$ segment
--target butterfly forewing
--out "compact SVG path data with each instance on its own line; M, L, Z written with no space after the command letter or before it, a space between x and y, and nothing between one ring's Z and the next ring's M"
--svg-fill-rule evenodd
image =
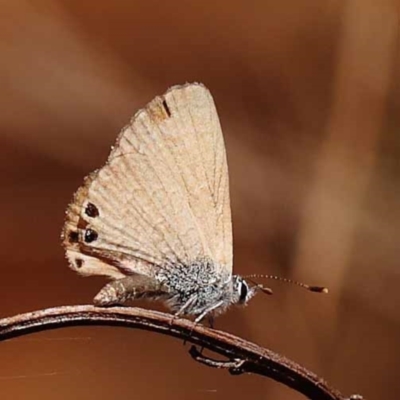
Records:
M135 272L153 276L157 268L178 262L185 264L204 257L210 258L220 267L232 272L232 234L227 166L223 138L214 102L208 90L200 84L189 84L172 88L162 96L156 98L134 116L131 122L121 133L105 166L87 178L84 185L77 193L67 212L67 217L63 235L68 257L73 268L85 274L100 274L114 277ZM78 257L84 262L75 262Z

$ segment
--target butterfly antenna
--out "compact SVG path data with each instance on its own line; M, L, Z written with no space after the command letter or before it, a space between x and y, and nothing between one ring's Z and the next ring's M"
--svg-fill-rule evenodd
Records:
M272 275L268 275L252 274L253 275L242 276L245 278L259 278L270 279L290 284L298 286L303 288L309 291L319 293L328 293L328 288L319 286L313 286L293 280Z

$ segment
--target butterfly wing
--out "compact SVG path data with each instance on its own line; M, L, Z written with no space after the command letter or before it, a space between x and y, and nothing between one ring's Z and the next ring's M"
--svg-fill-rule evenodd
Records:
M227 163L222 133L214 102L209 91L202 84L188 84L171 88L162 96L157 97L135 115L130 124L123 129L104 167L91 174L76 194L68 209L63 234L63 241L71 267L85 275L105 275L115 278L134 273L153 276L157 269L179 262L185 264L200 258L210 258L220 267L232 273L232 234Z

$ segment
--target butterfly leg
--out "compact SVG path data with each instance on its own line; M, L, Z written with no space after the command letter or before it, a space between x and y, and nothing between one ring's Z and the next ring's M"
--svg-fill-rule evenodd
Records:
M174 313L170 321L170 325L172 325L175 320L181 316L184 312L196 299L196 297L194 296L190 298L189 299L175 314Z
M214 327L214 316L212 314L208 314L207 318L208 322L210 328L213 329Z
M178 317L183 314L186 309L195 302L197 298L196 296L191 296L187 302L173 315L177 317Z
M208 308L196 318L194 322L195 324L195 325L201 321L205 316L209 314L214 310L220 307L223 303L223 301L220 301L216 303Z
M207 321L209 325L209 326L212 330L214 327L214 318L213 314L209 313L207 316ZM200 355L202 354L204 350L204 346L201 346L199 351L198 349L197 351L197 347L196 350ZM193 330L196 325L196 323L194 323L194 324L191 331L190 335L192 334ZM193 350L191 349L189 352L190 352ZM186 340L185 341L186 343Z
M213 310L221 306L224 302L220 301L208 308L195 319L192 326L188 336L184 341L184 345L185 345L187 340L192 336L193 332L194 329L199 322L206 316L208 316L208 321L210 325L211 329L213 326L214 319L211 313ZM201 347L200 352L201 354L204 348L205 347ZM186 306L186 305L187 304L183 305Z
M135 274L111 282L103 287L93 300L95 305L102 306L111 306L125 303L128 300L143 297L159 296L165 293L162 286L158 281L151 277Z

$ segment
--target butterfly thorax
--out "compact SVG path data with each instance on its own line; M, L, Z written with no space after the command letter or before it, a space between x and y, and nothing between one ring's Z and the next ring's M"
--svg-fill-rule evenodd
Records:
M156 274L156 279L167 289L166 302L171 310L181 315L189 315L198 316L204 314L219 314L225 310L230 304L238 302L237 293L234 289L234 282L232 275L209 259L195 260L189 264L175 263L163 268Z

